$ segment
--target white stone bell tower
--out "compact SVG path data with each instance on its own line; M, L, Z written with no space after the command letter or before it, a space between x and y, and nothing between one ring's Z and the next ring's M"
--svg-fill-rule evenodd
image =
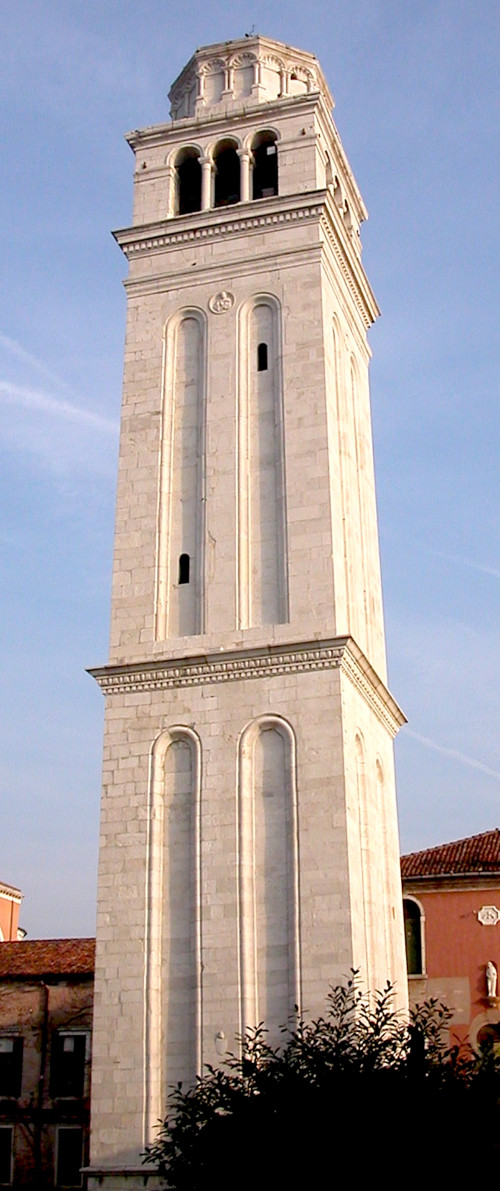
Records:
M274 1039L296 1005L308 1018L322 1012L328 987L355 967L372 990L393 978L402 1004L406 993L392 739L404 718L387 690L369 402L367 331L379 312L361 263L359 225L367 214L331 117L332 100L316 58L260 36L198 49L171 89L172 122L129 135L136 162L133 226L115 235L130 265L109 665L93 672L107 699L99 886L92 1134L92 1186L139 1187L140 1153L165 1110L168 1086L222 1060L246 1026L265 1020Z

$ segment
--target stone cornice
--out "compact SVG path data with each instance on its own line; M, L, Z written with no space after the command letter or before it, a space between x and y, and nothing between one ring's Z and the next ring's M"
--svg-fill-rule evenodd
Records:
M266 200L259 200L258 207L255 202L235 204L229 208L211 209L205 212L197 212L195 216L178 217L156 223L117 230L112 234L128 259L153 252L161 252L168 248L197 243L210 242L226 235L239 234L247 235L253 231L259 232L266 227L273 227L319 219L323 209L325 191L316 191L306 196L279 196Z
M174 689L236 681L269 678L301 672L340 669L362 696L392 736L406 720L397 704L352 638L342 637L296 644L268 645L248 650L239 650L178 658L110 666L88 670L98 683L103 693L109 696L159 690Z
M328 148L332 144L334 151L334 162L339 170L342 182L346 190L350 205L360 224L368 218L368 212L358 186L336 125L330 110L321 99L317 109L319 121L325 142Z
M348 236L332 195L327 191L321 218L321 225L325 238L331 249L346 285L350 292L366 328L370 327L380 314L380 310L359 258L358 258L354 248L347 244Z
M321 225L324 238L333 253L350 294L366 328L370 327L379 314L379 309L358 255L351 244L329 190L321 190L298 196L277 196L264 201L236 204L230 208L198 212L195 216L179 217L156 223L116 230L113 235L129 261L150 254L161 255L173 248L208 243L225 236L248 236L267 228L276 230L294 225L317 223ZM125 284L154 286L158 279L149 275L145 278L131 278ZM172 280L170 272L165 272L165 279ZM285 251L289 254L291 248L287 245Z
M288 96L268 102L264 105L248 105L244 103L230 110L214 111L207 110L202 116L182 118L158 125L150 126L140 130L134 130L126 134L125 139L134 152L159 145L161 146L205 134L209 132L211 136L217 136L219 132L226 133L230 125L243 127L256 125L256 116L262 117L257 123L261 125L265 115L265 125L271 123L290 107L292 103L295 111L300 107L304 117L320 104L328 111L323 98L318 92Z
M12 887L0 882L0 897L10 900L16 903L21 903L24 895L19 889Z
M477 892L481 897L486 889L500 889L500 872L482 871L454 874L429 874L402 878L403 893L408 894L422 892L452 892Z

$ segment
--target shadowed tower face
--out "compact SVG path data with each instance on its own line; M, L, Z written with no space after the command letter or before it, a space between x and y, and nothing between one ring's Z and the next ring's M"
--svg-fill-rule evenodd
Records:
M328 986L356 967L372 989L394 978L403 1004L405 980L392 743L403 716L387 690L369 404L367 330L379 312L362 266L359 227L366 213L331 116L332 100L315 57L258 36L199 49L171 88L172 122L128 136L136 158L133 225L115 234L130 264L109 664L93 672L106 696L93 1079L92 1185L139 1187L138 1158L164 1111L169 1084L192 1080L205 1063L220 1063L243 1029L265 1019L273 1041L296 1006L308 1016L321 1013Z

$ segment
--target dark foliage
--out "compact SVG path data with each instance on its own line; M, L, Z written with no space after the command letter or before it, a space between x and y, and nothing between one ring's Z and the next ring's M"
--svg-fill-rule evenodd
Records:
M492 1053L478 1057L469 1050L447 1049L443 1039L452 1013L433 1000L416 1009L408 1026L394 1010L391 985L371 1000L360 989L355 973L349 982L330 991L326 1015L311 1023L302 1022L285 1031L282 1048L269 1046L263 1025L245 1034L241 1057L231 1056L223 1069L212 1068L187 1092L179 1086L171 1094L171 1111L159 1129L157 1140L147 1151L146 1162L157 1164L171 1187L179 1191L254 1189L323 1187L379 1175L385 1179L410 1181L457 1178L493 1172L500 1156L499 1133L500 1066Z

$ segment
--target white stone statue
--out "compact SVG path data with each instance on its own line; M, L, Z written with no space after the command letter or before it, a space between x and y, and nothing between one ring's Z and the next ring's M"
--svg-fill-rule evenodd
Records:
M497 969L494 963L490 959L486 966L486 973L487 995L492 998L496 996L497 982Z

